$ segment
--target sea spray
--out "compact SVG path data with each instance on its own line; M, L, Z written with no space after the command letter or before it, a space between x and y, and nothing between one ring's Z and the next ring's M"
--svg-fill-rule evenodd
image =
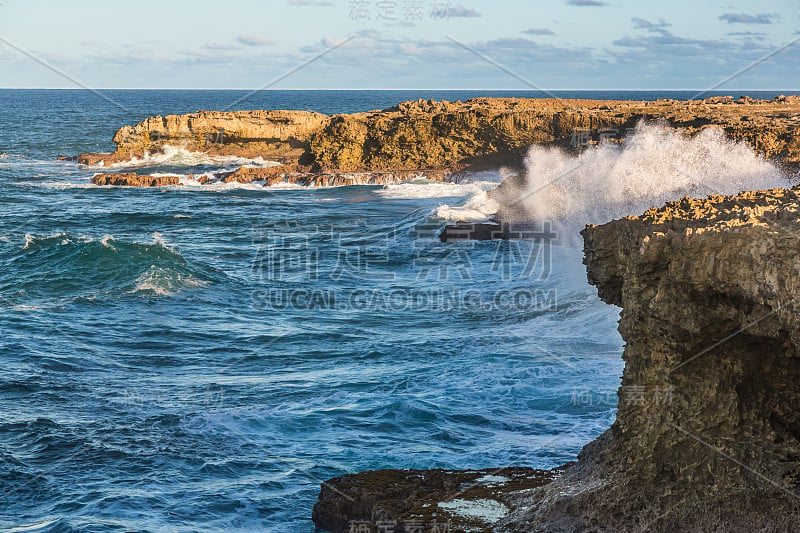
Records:
M567 242L577 241L579 231L587 224L600 224L629 215L636 215L648 209L685 196L701 197L712 194L735 194L743 190L760 189L789 185L789 179L774 165L758 155L747 144L728 139L720 128L710 127L691 137L662 123L641 123L622 145L608 143L593 147L576 156L557 148L531 147L525 161L525 174L519 178L511 177L500 187L489 193L479 191L461 207L442 206L435 210L434 216L452 222L474 223L488 220L497 214L504 220L550 221L557 225Z
M268 167L279 165L280 163L265 160L260 157L252 159L234 156L217 156L199 152L195 152L165 144L159 152L146 152L142 158L133 157L130 161L121 162L110 165L109 168L139 168L165 166L194 167L201 166L228 166L237 167L241 166Z
M576 157L559 150L535 146L530 149L526 161L526 174L523 188L510 196L506 194L500 209L523 214L526 219L559 221L567 230L579 230L586 224L600 224L628 215L637 215L651 207L686 196L700 197L712 194L735 194L743 190L760 189L787 185L787 180L775 166L758 155L746 144L729 140L721 129L710 127L691 137L666 125L640 122L632 136L621 145L603 144L585 151Z
M485 221L497 212L499 208L499 204L493 199L487 191L479 191L468 200L464 205L457 207L452 207L448 205L441 205L435 212L436 217L446 220L459 223L473 223Z

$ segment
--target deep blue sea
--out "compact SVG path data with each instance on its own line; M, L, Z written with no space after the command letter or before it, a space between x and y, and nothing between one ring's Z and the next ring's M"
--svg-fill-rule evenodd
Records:
M251 186L184 186L149 189L101 188L88 184L96 170L54 160L57 156L112 149L114 131L152 115L226 109L246 91L104 91L107 100L87 91L2 90L0 100L0 531L247 531L312 532L311 511L322 481L342 474L377 468L480 468L513 465L547 468L565 463L613 422L622 367L617 309L602 303L586 282L579 249L552 241L440 243L435 234L444 222L434 214L441 205L459 206L501 178L490 173L470 183L273 189ZM478 96L540 96L533 92L329 91L268 91L239 102L235 109L306 109L330 114L387 108L401 101L422 98L457 100ZM233 163L180 157L160 162L148 172L204 172ZM693 92L607 92L561 92L562 96L596 98L689 98ZM773 98L777 92L749 95Z

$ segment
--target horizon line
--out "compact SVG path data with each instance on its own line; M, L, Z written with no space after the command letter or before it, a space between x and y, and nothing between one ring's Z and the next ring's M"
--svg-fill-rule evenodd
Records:
M153 91L161 90L178 91L242 91L269 92L292 91L346 91L350 92L365 91L381 92L400 91L470 91L493 92L533 92L544 93L556 91L579 91L583 92L600 91L640 92L655 91L694 91L715 92L738 91L758 91L762 92L773 91L800 92L800 89L760 88L740 88L709 91L705 89L691 88L670 89L666 88L651 89L639 88L627 89L607 88L587 89L583 88L577 89L567 89L563 88L553 89L506 88L500 89L474 88L401 88L397 89L373 88L315 88L311 89L303 88L294 88L280 89L276 88L262 89L232 88L186 88L174 87L152 88L120 87L92 88L88 89L77 87L0 87L0 90L44 90L101 91L108 90Z

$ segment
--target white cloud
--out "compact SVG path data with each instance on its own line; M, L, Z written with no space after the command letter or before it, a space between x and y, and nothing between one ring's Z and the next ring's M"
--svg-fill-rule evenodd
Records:
M557 34L550 29L544 28L532 28L522 32L522 33L531 35L542 36L553 36Z
M659 32L663 32L663 29L667 28L672 25L662 19L659 19L658 23L654 23L642 18L636 17L632 17L631 22L633 23L633 27L637 29L645 29L649 31Z
M761 14L753 15L742 13L725 13L718 18L731 24L739 23L742 24L772 24L774 20L778 20L780 15L763 13Z
M256 35L249 34L245 35L239 35L237 38L238 42L248 46L268 46L276 44L273 41L262 36Z
M333 5L333 3L327 0L288 0L288 4L299 7L313 6L314 7L328 7Z
M602 1L596 0L567 0L567 4L569 5L583 7L593 7L604 6L608 5L607 3Z

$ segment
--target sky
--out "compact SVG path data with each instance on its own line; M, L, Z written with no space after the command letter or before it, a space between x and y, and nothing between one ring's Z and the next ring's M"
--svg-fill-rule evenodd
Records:
M711 89L721 90L800 89L800 0L651 1L615 0L191 0L116 2L97 0L0 0L0 88L77 88L384 89Z

